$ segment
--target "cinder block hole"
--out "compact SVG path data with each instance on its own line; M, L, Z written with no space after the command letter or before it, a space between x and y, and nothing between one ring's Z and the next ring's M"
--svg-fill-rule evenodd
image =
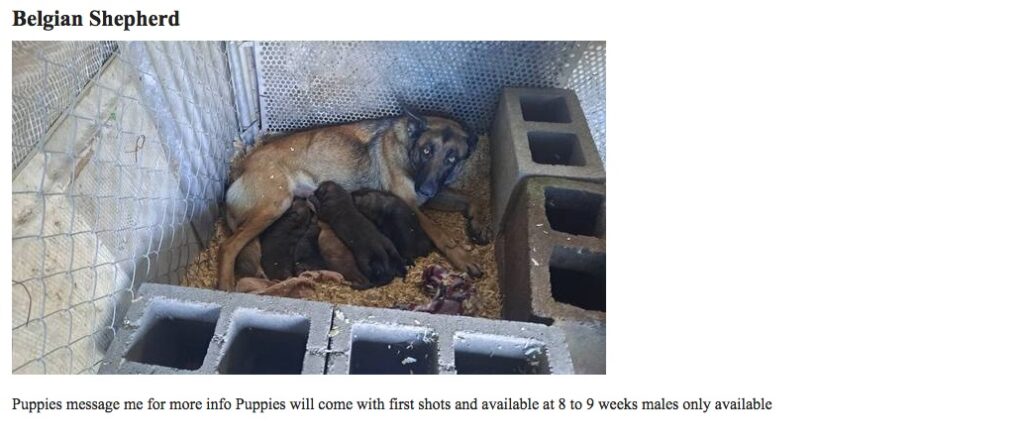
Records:
M605 311L606 293L605 254L580 248L570 248L562 246L556 246L553 251L549 263L551 294L556 301L589 310Z
M567 103L565 97L554 97L535 95L521 95L520 102L524 121L562 123L571 123L571 118L569 112Z
M569 234L599 237L604 237L604 197L599 194L576 190L560 188L545 188L545 210L548 221L552 229Z
M530 339L485 334L467 333L455 333L454 347L455 353L455 369L458 374L546 374L550 372L546 348L543 343Z
M252 309L240 309L233 315L226 339L225 349L218 368L220 373L229 374L301 374L309 335L310 319L301 316L270 313Z
M532 159L535 163L554 165L585 166L585 161L576 134L539 131L530 131L527 136Z
M188 370L195 370L201 367L208 350L221 309L215 305L182 303L158 298L150 302L140 322L143 327L136 333L137 337L125 355L126 360L141 363Z
M431 330L424 328L359 323L353 326L349 370L349 374L438 374L437 357L437 335Z

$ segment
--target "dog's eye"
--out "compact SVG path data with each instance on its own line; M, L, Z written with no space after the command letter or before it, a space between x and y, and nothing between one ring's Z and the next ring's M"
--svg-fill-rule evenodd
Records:
M456 162L456 158L454 155L450 155L447 159L447 162L453 164Z
M423 154L428 156L430 155L432 151L432 147L429 145L428 145L423 148Z

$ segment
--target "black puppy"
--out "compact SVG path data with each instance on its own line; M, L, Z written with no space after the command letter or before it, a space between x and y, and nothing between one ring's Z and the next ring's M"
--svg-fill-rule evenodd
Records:
M391 193L367 189L363 189L352 193L352 198L357 209L373 223L384 235L390 239L399 253L407 264L411 265L416 258L424 256L430 253L433 247L432 242L422 228L414 211L398 197Z
M369 279L371 284L375 286L386 284L396 276L404 276L406 272L403 259L391 241L377 229L375 225L357 210L350 194L338 184L330 181L321 184L314 193L318 218L329 225L335 233L350 249L361 272Z
M294 258L294 268L295 276L307 271L314 271L328 269L328 268L319 248L319 238L321 230L315 214L314 214L307 229L299 239L295 245Z
M314 248L312 253L316 254L315 244L319 230L312 207L305 199L295 198L290 209L277 220L260 235L260 244L262 255L260 262L266 276L273 280L284 280L296 275L296 252L302 254L304 258L310 254L307 240L311 234L310 230L315 229L312 239Z

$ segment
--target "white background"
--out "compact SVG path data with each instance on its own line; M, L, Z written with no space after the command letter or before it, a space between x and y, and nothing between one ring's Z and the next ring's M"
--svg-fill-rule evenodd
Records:
M3 26L10 39L590 39L607 40L608 213L608 376L536 377L167 377L10 376L10 353L0 353L5 441L194 441L255 436L261 441L377 441L665 440L780 441L1022 441L1024 206L1024 13L1014 2L862 1L827 7L820 2L700 2L675 9L632 2L610 8L589 2L565 6L552 2L333 1L323 5L293 0L282 2L7 2L20 9L82 13L103 8L116 12L181 10L181 28L122 30L90 27L51 31ZM10 399L199 399L240 396L255 399L443 398L451 400L529 396L540 400L558 398L714 400L757 396L773 400L773 411L752 413L465 412L177 413L23 413L10 410ZM0 45L2 116L10 122L10 44ZM4 307L2 336L9 343L10 311ZM2 187L10 186L9 166L0 166ZM0 125L4 141L10 139L10 125Z

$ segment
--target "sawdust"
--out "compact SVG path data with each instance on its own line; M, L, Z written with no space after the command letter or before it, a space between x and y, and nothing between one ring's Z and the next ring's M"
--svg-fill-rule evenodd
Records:
M397 305L422 304L431 299L421 291L422 273L427 266L435 264L451 268L447 260L436 250L430 254L417 260L408 270L405 279L396 279L387 285L365 290L356 290L336 283L317 283L313 300L335 303L372 307L392 308ZM478 293L464 303L464 315L496 319L501 319L503 301L498 286L498 277L493 242L483 246L472 244L467 237L465 220L461 213L427 210L423 211L452 238L471 248L468 253L483 269L484 275L472 281ZM489 145L485 137L480 140L477 152L472 155L465 166L463 178L453 184L452 188L461 191L482 207L484 214L490 215L490 160ZM211 289L215 288L217 276L217 259L221 243L225 240L227 232L224 220L220 219L216 224L210 244L188 265L181 286Z

